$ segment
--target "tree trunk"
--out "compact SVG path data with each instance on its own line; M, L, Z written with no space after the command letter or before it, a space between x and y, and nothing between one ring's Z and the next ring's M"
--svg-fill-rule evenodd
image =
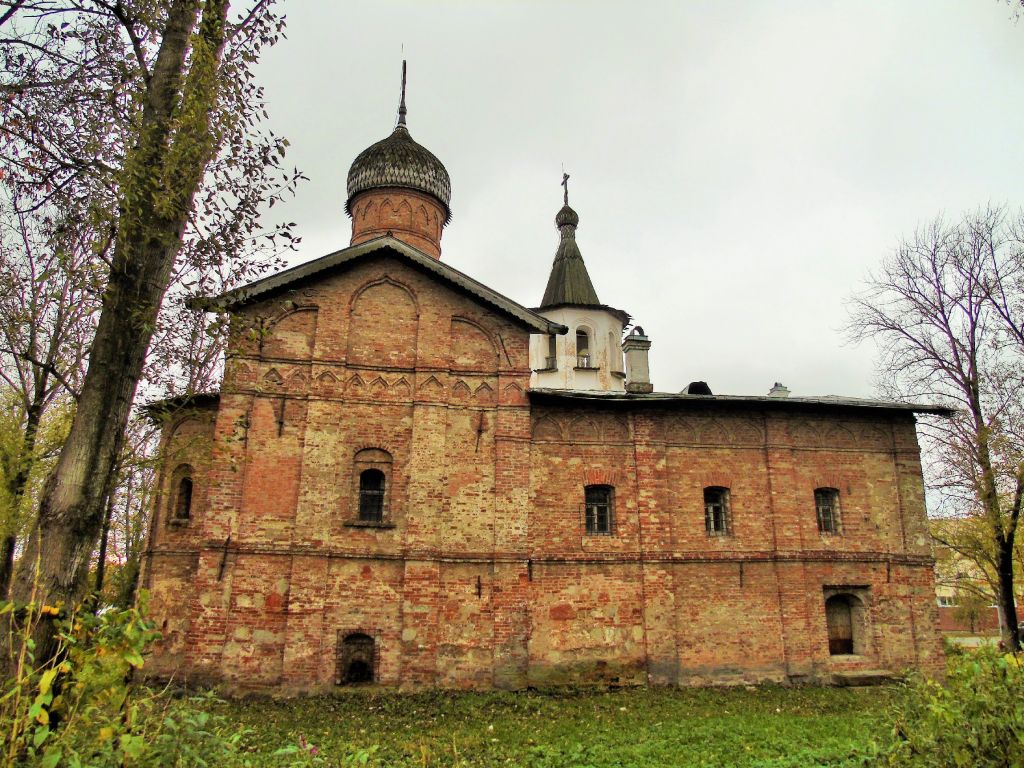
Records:
M117 243L75 418L54 470L45 484L38 522L29 539L14 585L14 599L27 602L35 588L37 600L69 610L80 601L87 586L89 562L95 547L138 380L195 193L216 146L210 130L210 115L216 104L216 75L223 49L228 0L176 0L170 5L160 47L144 97L139 135L122 168ZM40 621L33 634L37 661L51 658L57 649L53 626ZM202 5L203 11L197 35L192 34Z
M999 581L998 599L1000 607L1001 629L1002 639L1007 649L1015 652L1021 650L1019 634L1017 630L1018 620L1013 587L1013 553L1012 538L1007 542L1001 542L997 566Z
M17 544L17 537L14 535L8 535L4 537L2 545L2 553L0 553L0 600L6 600L11 578L14 568L15 553Z
M22 500L34 463L34 454L43 408L41 391L45 388L45 381L42 387L36 386L36 395L26 414L25 430L20 451L18 468L8 489L12 507L15 512L20 508ZM2 557L0 564L0 599L7 599L14 570L15 553L17 545L17 535L15 530L4 537Z
M115 598L115 605L121 609L126 609L133 605L136 595L140 571L140 560L138 556L134 556L127 559L124 565L124 570L122 574L121 585Z
M96 597L95 606L98 610L100 603L99 596L104 587L105 571L108 543L115 498L115 494L112 492L107 499L106 510L103 521L100 539L95 583L93 591Z

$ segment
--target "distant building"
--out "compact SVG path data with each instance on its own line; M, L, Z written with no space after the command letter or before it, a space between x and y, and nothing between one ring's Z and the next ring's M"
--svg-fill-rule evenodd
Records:
M238 689L321 691L342 684L515 688L577 683L679 685L726 682L823 680L859 670L939 669L934 576L913 411L935 409L856 399L794 397L780 384L768 396L717 396L701 381L681 393L654 391L646 365L651 341L625 311L601 302L575 240L579 217L567 202L556 215L559 245L539 308L522 306L441 261L441 233L451 217L448 171L407 131L404 101L394 133L358 155L349 172L346 208L353 220L350 246L211 300L233 314L230 344L221 392L156 404L164 419L159 487L142 578L164 636L146 667L154 674L222 682ZM541 267L543 255L523 253L523 268Z
M972 636L987 635L998 636L1000 632L1000 610L989 582L977 564L950 548L939 543L951 537L958 538L961 526L978 525L978 520L956 518L939 518L928 521L933 537L938 540L935 546L936 602L938 607L940 632L947 635L963 635Z

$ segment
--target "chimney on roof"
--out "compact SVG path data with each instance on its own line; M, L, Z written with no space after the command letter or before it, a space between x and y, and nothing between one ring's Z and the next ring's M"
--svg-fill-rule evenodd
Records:
M651 346L651 342L641 326L635 326L626 337L622 344L622 349L625 357L626 377L625 389L629 393L649 393L653 391L653 386L650 380L648 353Z
M768 397L777 398L786 398L790 395L790 391L786 386L779 382L775 382L768 394Z

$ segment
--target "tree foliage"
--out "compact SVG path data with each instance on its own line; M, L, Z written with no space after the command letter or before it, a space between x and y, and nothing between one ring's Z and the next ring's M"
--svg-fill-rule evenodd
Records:
M83 595L90 559L103 525L123 452L125 429L140 380L147 374L149 391L193 391L209 384L217 373L223 334L183 310L183 298L193 291L216 292L251 278L271 265L277 253L293 241L288 222L262 231L259 218L265 208L291 191L301 175L282 166L286 142L261 126L266 113L251 69L261 50L279 39L284 24L270 0L255 0L231 16L227 0L18 0L0 3L0 33L4 34L0 111L0 174L11 210L22 217L53 209L85 235L94 261L103 264L96 322L71 430L40 500L39 515L16 581L15 597L24 600L33 587L69 607ZM36 638L52 644L52 634Z
M887 396L942 404L956 409L954 416L922 418L927 478L942 513L980 520L987 552L979 551L978 557L992 559L1006 644L1018 648L1013 581L1013 560L1024 485L1024 335L1020 331L1024 318L1024 214L996 206L971 213L952 223L940 218L904 241L851 302L851 334L856 340L874 339L880 350L880 387Z

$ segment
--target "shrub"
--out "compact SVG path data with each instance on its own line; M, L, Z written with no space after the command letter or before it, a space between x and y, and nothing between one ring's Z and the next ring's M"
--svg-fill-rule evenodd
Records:
M958 658L970 653L970 650L960 643L955 642L948 637L943 637L942 642L944 652L947 658L956 657Z
M61 649L56 659L40 665L34 664L30 632L22 630L22 653L14 665L13 677L6 681L0 701L0 722L5 744L4 764L50 768L61 766L196 766L229 764L239 735L226 726L224 720L203 710L207 702L194 698L174 699L168 690L158 691L132 683L132 672L143 665L143 651L158 636L139 608L120 611L108 611L96 616L86 610L57 621ZM27 628L34 621L51 619L56 610L29 604L19 611L19 618ZM0 603L0 613L14 613L11 603Z
M990 768L1024 767L1024 660L1019 656L999 654L996 650L986 647L971 653L952 656L949 661L946 685L918 676L911 681L897 711L891 741L880 757L880 764L891 766L951 766L969 768Z

